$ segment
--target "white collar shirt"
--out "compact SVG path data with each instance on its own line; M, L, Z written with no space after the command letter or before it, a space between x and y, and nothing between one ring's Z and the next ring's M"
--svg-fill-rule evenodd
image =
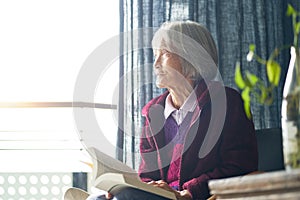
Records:
M195 94L193 90L182 106L178 109L175 108L172 103L171 96L170 94L167 96L165 104L165 107L164 114L166 120L171 114L179 126L181 124L185 117L189 112L193 112L195 110L197 103L197 99Z

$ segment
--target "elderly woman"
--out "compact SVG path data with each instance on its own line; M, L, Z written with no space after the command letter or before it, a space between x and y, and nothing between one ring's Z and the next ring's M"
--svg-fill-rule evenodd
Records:
M189 21L165 22L155 34L152 43L155 58L154 70L157 77L156 84L159 88L167 88L166 92L150 101L142 110L142 114L145 118L145 123L140 141L141 162L138 172L143 181L173 192L178 200L207 199L209 195L208 180L247 174L257 170L258 160L257 146L254 128L252 121L248 119L244 111L243 102L240 95L236 90L226 87L219 81L213 81L217 75L218 53L212 36L206 28L197 23ZM128 188L115 195L116 199L122 200L127 199L133 200L138 199L158 200L163 198L138 190ZM111 194L106 194L107 199L113 198ZM99 197L89 199L101 199Z
M223 85L219 82L212 80L217 76L218 53L212 36L206 28L197 23L189 21L164 23L154 36L152 43L155 57L154 70L157 77L156 84L159 88L167 88L166 92L150 101L144 108L142 112L146 122L140 144L140 149L142 158L139 173L142 180L174 192L178 199L205 199L209 197L208 180L243 175L257 170L258 159L255 133L253 123L247 117L244 111L243 104L240 94L236 91Z

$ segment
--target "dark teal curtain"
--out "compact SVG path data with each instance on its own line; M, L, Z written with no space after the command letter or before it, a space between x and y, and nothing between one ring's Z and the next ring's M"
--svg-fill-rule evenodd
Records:
M233 0L229 1L221 0L164 0L160 1L146 0L120 0L120 31L126 34L120 36L121 43L120 48L121 57L120 66L120 78L122 85L120 92L119 122L120 128L118 134L119 159L136 168L138 161L138 149L139 135L143 121L141 114L142 107L152 98L162 93L162 91L156 88L152 70L153 57L151 48L149 47L153 33L164 21L185 20L193 20L205 25L211 32L217 44L219 52L219 68L224 84L237 89L234 80L235 63L239 60L243 71L248 70L266 80L266 69L255 61L249 62L246 61L246 57L250 43L256 44L256 52L264 58L267 58L275 47L292 43L292 30L291 19L286 16L286 10L289 3L299 10L300 6L300 0ZM275 96L274 103L270 106L263 106L253 101L251 106L256 130L257 129L281 127L281 103L282 89L289 60L289 50L281 53L277 61L282 65L282 75L280 85L275 91ZM141 48L133 49L135 42L139 43ZM136 30L144 30L135 35L134 31ZM155 29L148 29L152 27Z

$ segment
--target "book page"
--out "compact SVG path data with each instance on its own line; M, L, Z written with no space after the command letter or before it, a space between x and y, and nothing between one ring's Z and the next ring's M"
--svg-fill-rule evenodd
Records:
M138 177L138 175L136 171L130 167L118 160L100 151L95 148L89 148L93 162L92 179L95 180L101 175L105 173L115 173L128 174L129 176Z
M105 191L112 192L126 186L135 188L165 197L171 199L176 199L176 198L174 193L148 184L143 182L138 175L138 173L130 167L118 160L102 152L95 148L89 148L89 151L93 160L93 168L92 175L93 185L97 188Z
M105 173L97 178L95 181L95 186L99 189L107 191L113 194L121 188L126 187L131 187L148 192L161 196L171 199L176 199L176 197L174 193L152 185L143 182L138 178L140 177L135 177L127 174L113 173Z

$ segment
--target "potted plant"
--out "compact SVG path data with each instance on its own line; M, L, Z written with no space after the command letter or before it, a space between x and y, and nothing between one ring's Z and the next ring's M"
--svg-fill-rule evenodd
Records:
M281 68L280 64L274 59L279 55L282 50L289 48L291 55L290 62L284 86L282 106L281 114L282 118L281 122L282 126L283 147L285 166L287 170L296 168L300 168L300 54L298 38L299 38L300 26L300 21L297 21L297 17L300 16L300 12L296 11L289 3L287 10L287 16L292 17L293 33L294 37L292 45L287 45L280 48L275 48L267 60L263 59L255 53L255 45L253 44L249 45L249 52L247 55L247 60L250 61L255 60L266 67L268 81L267 85L258 77L246 70L244 77L241 71L240 64L236 63L235 82L237 86L241 91L242 97L244 101L244 106L247 116L251 119L251 114L250 107L251 97L256 99L260 104L269 105L273 102L273 89L278 86L280 80Z

